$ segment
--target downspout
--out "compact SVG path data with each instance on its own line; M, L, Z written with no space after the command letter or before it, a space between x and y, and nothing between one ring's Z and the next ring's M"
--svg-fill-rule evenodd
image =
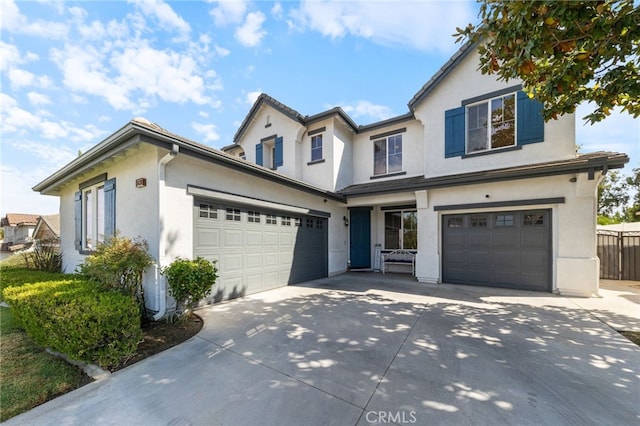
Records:
M154 322L165 316L167 303L167 290L166 281L161 274L161 269L165 262L166 244L162 234L163 230L162 219L162 215L165 205L165 175L166 165L176 157L179 151L179 145L174 143L170 152L160 159L158 166L158 207L157 234L159 238L158 245L158 262L156 266L155 282L156 288L156 293L159 309L157 313L153 316Z

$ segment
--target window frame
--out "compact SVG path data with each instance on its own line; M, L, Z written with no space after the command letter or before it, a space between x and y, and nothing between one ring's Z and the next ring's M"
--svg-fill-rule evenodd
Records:
M79 184L78 190L74 195L74 247L81 254L90 254L96 250L99 244L104 243L110 236L114 235L116 228L116 178L106 179L108 174L104 173Z
M373 139L373 176L379 176L392 175L403 171L403 150L404 152L402 132L398 132ZM377 151L376 148L381 142L384 146L384 156L385 162L383 172L377 172L378 151L379 152L383 151L382 149ZM394 157L399 157L399 168L391 170L390 167L391 162L389 158ZM399 142L400 149L398 154L395 142ZM395 153L391 148L390 143L394 143Z
M315 162L319 161L323 159L323 135L321 134L311 135L311 153L310 151L311 156L310 162Z
M384 250L395 250L399 249L410 250L418 250L418 235L417 212L417 208L410 208L408 209L402 209L384 210ZM389 232L387 228L387 215L390 215L399 214L400 220L400 226L398 229L398 247L389 247L387 241L387 233ZM405 214L414 214L416 226L414 231L415 233L415 248L405 248Z
M518 101L517 90L512 92L502 93L491 96L472 103L464 104L464 120L465 128L464 132L465 144L465 155L475 155L509 149L513 149L518 146ZM513 105L513 112L512 117L508 120L504 120L504 112L502 115L503 120L499 123L511 122L513 131L513 142L508 145L494 147L494 136L493 127L498 121L494 121L492 115L492 106L496 100L500 100L504 106L506 98L511 98ZM485 148L472 150L470 144L470 131L481 129L485 127ZM470 124L473 114L470 110L482 107L486 105L486 114L484 126L477 126L472 129Z

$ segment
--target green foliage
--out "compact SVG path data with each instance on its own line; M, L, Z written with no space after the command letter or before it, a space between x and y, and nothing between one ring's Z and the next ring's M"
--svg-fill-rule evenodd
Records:
M139 321L140 315L138 306L132 298L115 293L102 291L90 282L68 277L62 280L40 282L5 288L2 293L3 299L10 305L16 321L37 344L65 354L74 359L98 364L106 368L115 366L124 361L135 352L142 335Z
M640 216L636 215L636 211L640 211L640 168L634 168L632 176L626 176L618 171L612 171L606 174L601 181L598 187L598 224L604 225L625 222L629 222L640 221Z
M148 253L148 246L145 240L130 239L116 234L104 243L99 245L96 251L85 259L84 263L79 266L79 273L84 276L108 289L113 290L137 299L141 309L141 313L144 313L144 293L142 285L142 278L144 270L153 263L153 259Z
M23 254L15 254L13 255L8 257L0 261L0 268L11 267L17 267L22 268L26 267L26 263L25 258Z
M62 393L75 389L80 386L83 379L81 370L59 358L47 353L33 342L26 333L19 328L14 321L11 309L0 307L0 346L1 350L0 377L0 421L5 421L14 416L30 409Z
M162 273L166 276L169 287L170 293L176 300L178 304L186 308L186 314L194 307L196 303L210 294L217 278L217 269L214 263L198 256L195 260L189 260L180 258L176 258L169 266L163 268Z
M69 279L71 276L66 274L46 272L18 267L7 267L3 265L0 268L0 291L6 287L17 286L39 282L48 281Z
M481 56L479 69L485 74L496 74L499 80L521 79L527 92L545 104L544 115L546 121L566 113L573 113L580 102L594 102L596 109L584 119L591 123L604 120L616 106L637 118L640 114L640 9L635 7L633 0L530 1L480 0L481 24L458 28L455 36L458 40L482 41L479 50Z
M31 268L43 271L52 272L62 272L62 255L54 244L56 241L39 241L34 244L34 250L24 255L27 268Z

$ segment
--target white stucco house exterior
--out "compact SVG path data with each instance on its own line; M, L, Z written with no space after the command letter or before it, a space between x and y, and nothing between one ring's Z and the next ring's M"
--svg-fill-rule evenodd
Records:
M166 287L158 270L177 257L203 256L218 262L220 277L211 300L215 301L355 269L378 269L379 252L406 249L416 254L415 275L418 282L490 285L591 297L598 289L598 259L596 255L596 187L603 173L629 162L626 154L606 152L577 155L573 114L544 124L539 103L528 98L517 83L506 84L477 71L478 54L474 45L465 45L409 100L407 114L364 126L358 125L339 107L313 115L303 115L265 94L259 97L237 131L232 144L219 151L184 138L144 119L135 119L33 188L36 192L60 196L61 238L65 270L72 272L88 252L117 229L122 235L145 238L157 263L145 276L149 309L161 317L166 309Z

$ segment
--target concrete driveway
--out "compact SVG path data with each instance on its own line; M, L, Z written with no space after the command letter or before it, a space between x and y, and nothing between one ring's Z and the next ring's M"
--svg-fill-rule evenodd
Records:
M395 274L353 273L275 290L199 310L206 323L201 333L187 342L13 418L5 424L100 425L322 425L409 424L427 425L503 424L534 425L570 424L619 425L640 423L640 348L610 328L597 313L603 310L610 320L638 327L638 291L620 289L621 314L607 306L579 307L601 299L572 299L540 293L450 285L428 286Z

